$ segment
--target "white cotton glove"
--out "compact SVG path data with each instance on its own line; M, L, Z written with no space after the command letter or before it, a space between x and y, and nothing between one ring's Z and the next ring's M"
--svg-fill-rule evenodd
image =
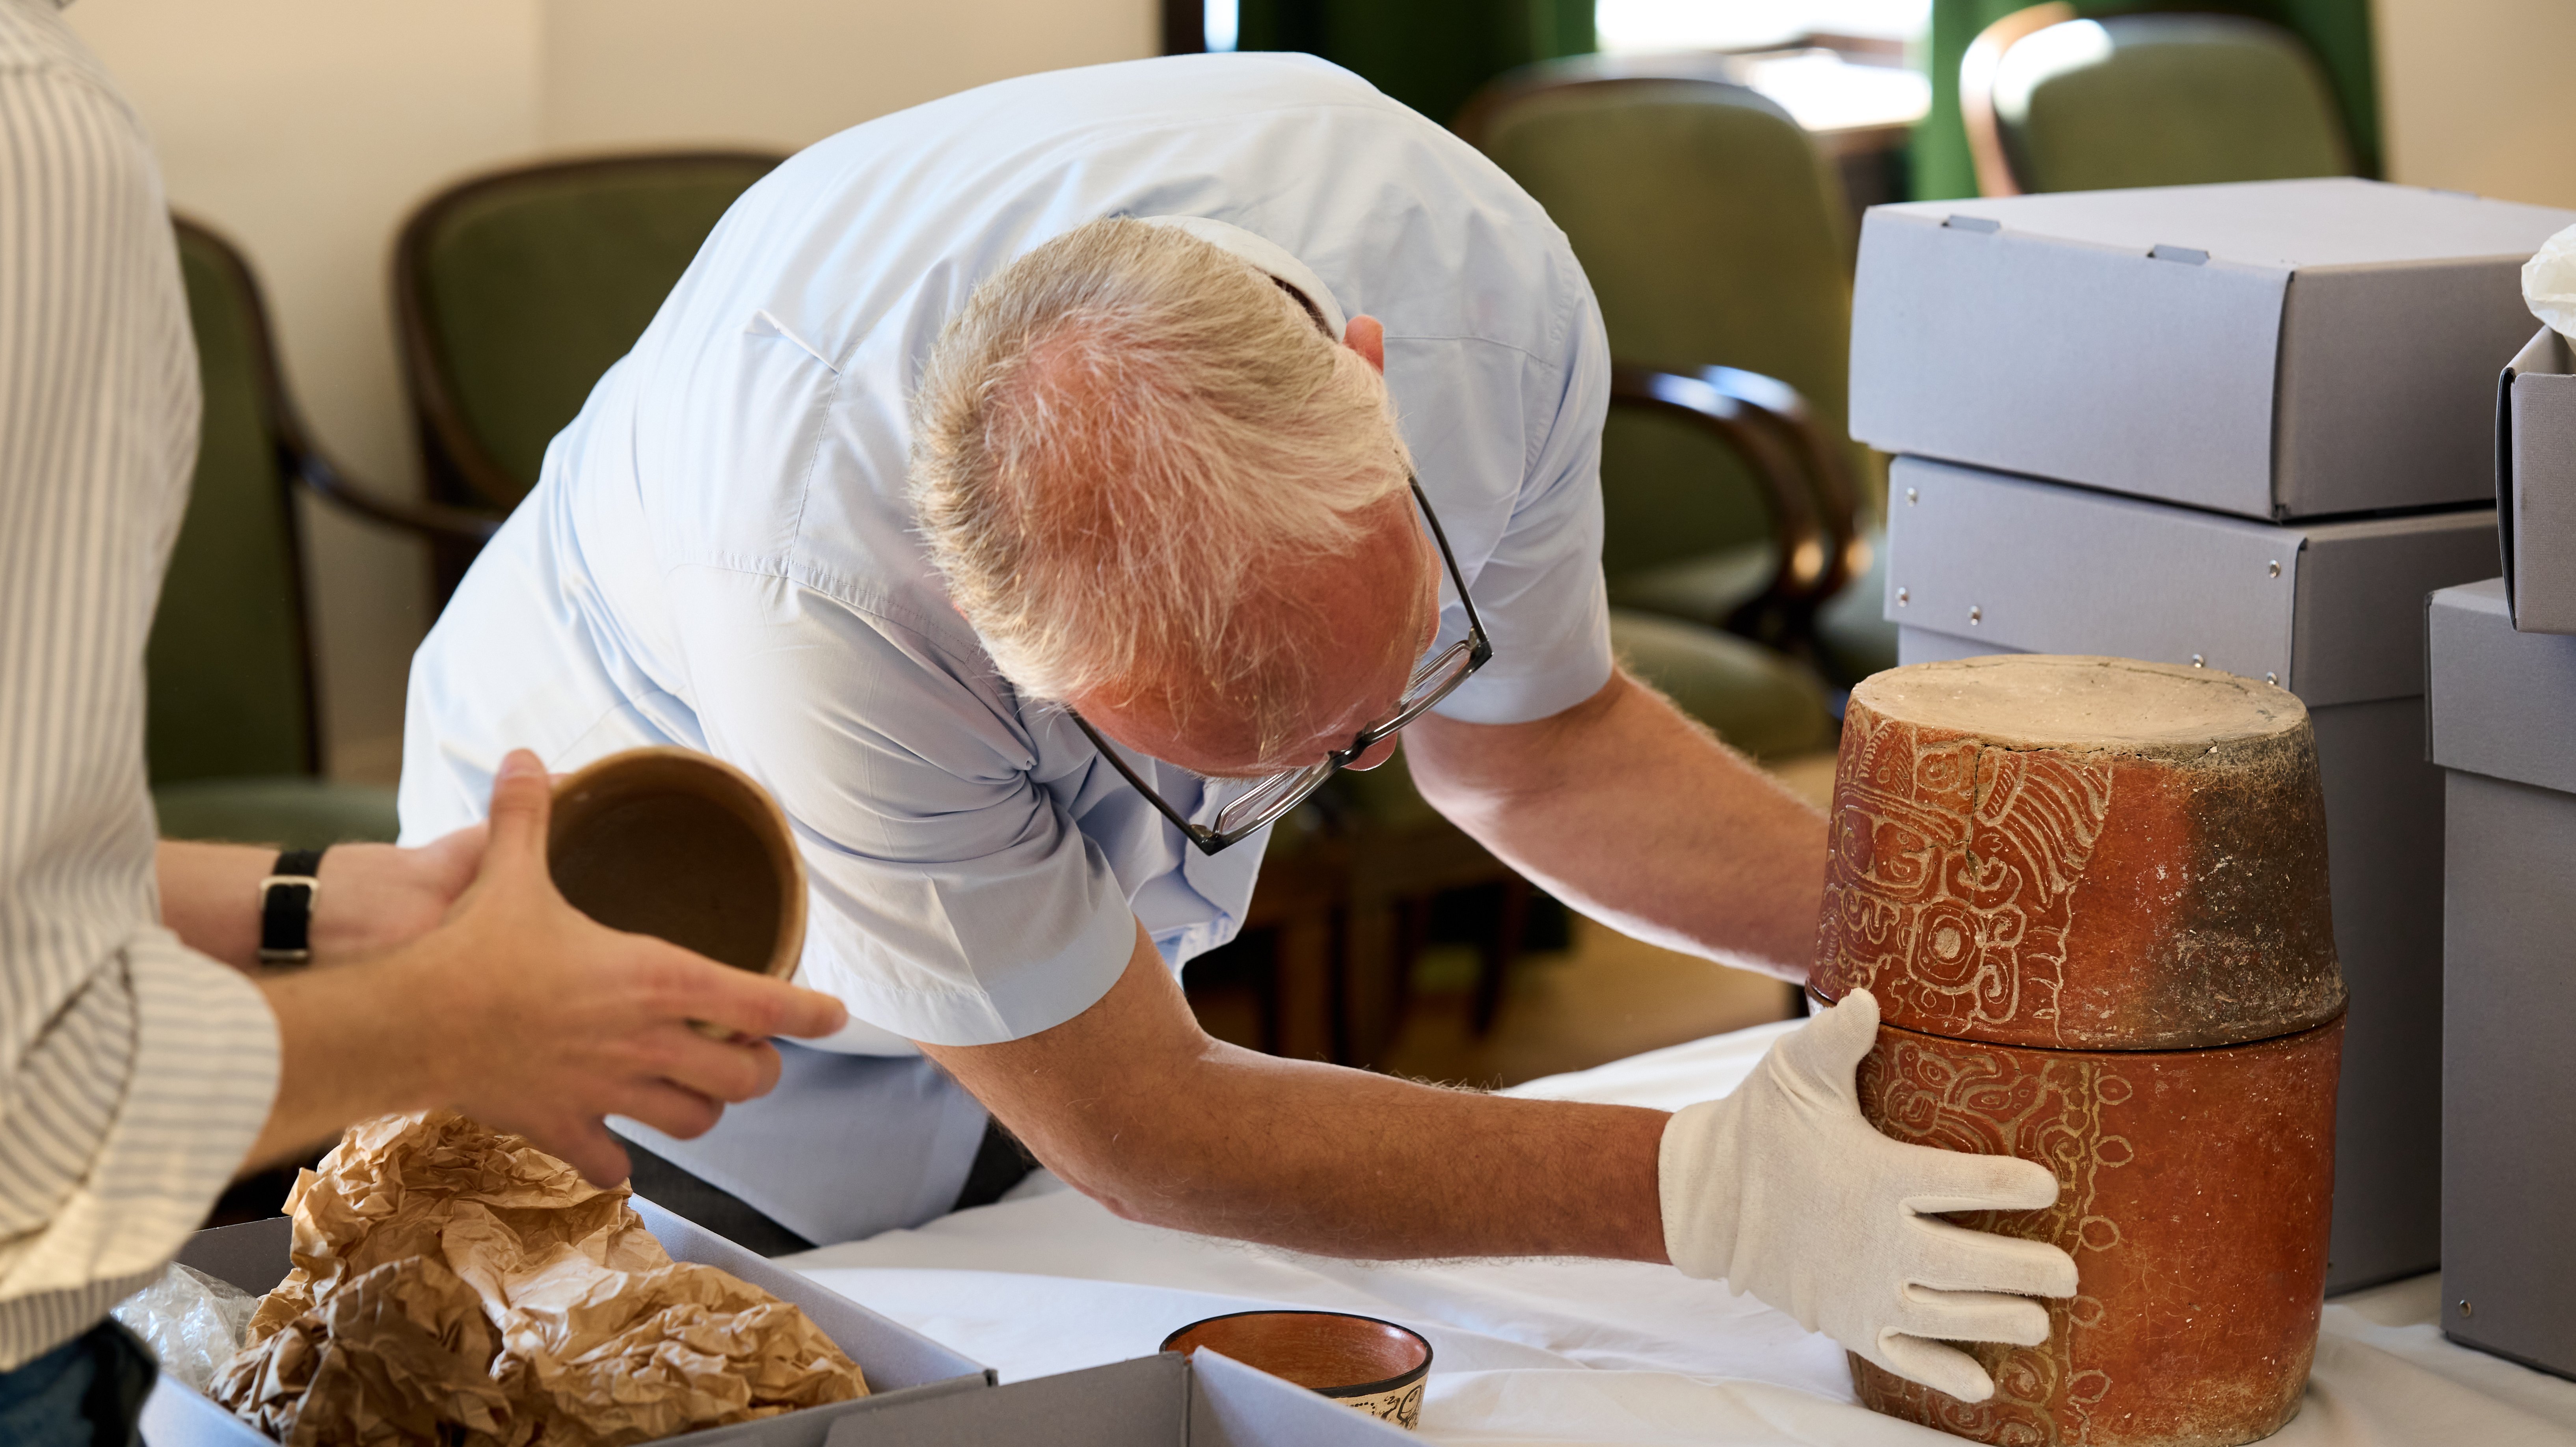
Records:
M1943 1341L1996 1341L2037 1346L2049 1336L2048 1311L2030 1296L2066 1297L2077 1291L2077 1268L2067 1252L2046 1243L2002 1237L1935 1219L1937 1212L2041 1209L2055 1203L2059 1184L2047 1168L2020 1159L1955 1152L1895 1141L1870 1126L1859 1109L1854 1070L1877 1038L1878 1008L1871 993L1857 989L1794 1033L1780 1038L1742 1086L1728 1097L1691 1106L1671 1118L1660 1140L1660 1197L1668 1256L1683 1273L1748 1292L1882 1368L1970 1403L1990 1397L1994 1383L1975 1359Z

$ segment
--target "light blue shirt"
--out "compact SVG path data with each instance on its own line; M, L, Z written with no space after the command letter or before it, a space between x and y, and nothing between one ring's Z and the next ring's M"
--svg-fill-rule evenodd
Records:
M825 1047L865 1055L1023 1038L1073 1017L1105 994L1128 960L1137 919L1172 965L1233 936L1250 897L1264 840L1204 857L1110 768L1060 710L1018 698L950 603L915 531L905 497L910 388L942 327L980 282L1047 239L1102 216L1215 218L1277 245L1330 293L1331 310L1380 317L1400 424L1496 647L1492 662L1440 710L1476 723L1539 719L1592 695L1609 675L1597 463L1610 369L1593 297L1560 231L1482 155L1342 70L1301 56L1187 56L1032 76L974 90L856 127L797 154L728 211L639 342L547 450L541 482L480 559L413 662L401 800L408 843L480 818L500 756L527 745L560 770L639 743L677 743L728 758L772 790L795 825L814 888L800 981L844 999L855 1023ZM1205 819L1221 800L1183 769L1136 758L1167 799ZM1464 615L1448 597L1441 644L1463 634Z

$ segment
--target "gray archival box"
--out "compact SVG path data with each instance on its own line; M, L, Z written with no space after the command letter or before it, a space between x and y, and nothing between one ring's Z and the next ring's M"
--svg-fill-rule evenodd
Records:
M2565 1376L2576 1372L2576 1234L2568 1230L2576 1195L2576 960L2576 640L2515 631L2501 579L2437 592L2428 608L2431 742L2435 761L2446 771L2448 847L2444 877L2444 1127L2442 1173L2443 1327L2455 1339Z
M2274 525L1904 457L1891 468L1887 618L1899 624L1902 663L2007 652L2100 654L2206 666L2281 684L2310 706L2326 794L2334 932L2351 999L2337 1117L2336 1193L2328 1288L2339 1291L2430 1269L2439 1257L2442 797L2440 773L2427 761L2423 702L2423 600L2428 591L2497 572L2495 513L2486 506L2394 518Z
M2553 233L2576 222L2576 213L2344 177L1876 206L1865 218L1854 298L1850 415L1852 435L1885 451L1943 458L2264 519L2324 516L2486 501L2493 462L2494 403L2489 380L2530 334L2518 268Z
M913 1403L834 1426L827 1447L1120 1447L1394 1447L1418 1439L1390 1423L1205 1350L1186 1358L1170 1353L999 1386L995 1390Z
M2576 374L2576 361L2563 338L2544 326L2505 367L2498 382L2495 481L2507 601L2512 627L2529 632L2576 635Z

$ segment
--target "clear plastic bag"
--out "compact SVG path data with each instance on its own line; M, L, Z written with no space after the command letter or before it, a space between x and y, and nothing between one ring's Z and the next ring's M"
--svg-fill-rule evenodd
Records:
M2533 315L2566 338L2576 343L2576 227L2570 227L2550 237L2522 269L2522 286L2526 303Z
M162 1372L202 1393L208 1392L218 1370L240 1349L249 1322L261 1298L175 1261L158 1280L124 1300L113 1311L114 1318L145 1341L159 1360Z

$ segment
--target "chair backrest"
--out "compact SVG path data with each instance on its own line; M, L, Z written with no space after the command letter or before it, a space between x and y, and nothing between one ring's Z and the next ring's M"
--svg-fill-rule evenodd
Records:
M1528 67L1495 83L1461 114L1457 128L1539 201L1565 233L1599 300L1612 352L1623 363L1690 374L1713 364L1746 369L1784 380L1804 394L1830 437L1845 436L1850 287L1846 212L1839 179L1804 132L1779 106L1748 88L1711 77L1641 72L1634 63L1593 57ZM1604 442L1605 567L1613 574L1762 539L1766 531L1758 495L1726 450L1676 421L1615 411Z
M782 158L757 152L685 152L553 163L492 174L450 188L424 203L406 224L397 243L395 290L402 357L432 487L445 501L508 509L535 485L546 444L574 417L599 377L633 345L728 206Z
M182 219L174 223L204 392L203 423L189 499L164 581L147 648L147 759L155 785L198 779L319 773L319 740L302 579L300 535L291 486L278 449L279 381L263 303L251 273L234 247L203 227Z
M2226 13L2144 12L2081 20L2062 2L2008 15L1980 35L1961 64L1962 110L1986 194L2100 189L2352 174L2354 157L2322 63L2296 35L2264 20Z

